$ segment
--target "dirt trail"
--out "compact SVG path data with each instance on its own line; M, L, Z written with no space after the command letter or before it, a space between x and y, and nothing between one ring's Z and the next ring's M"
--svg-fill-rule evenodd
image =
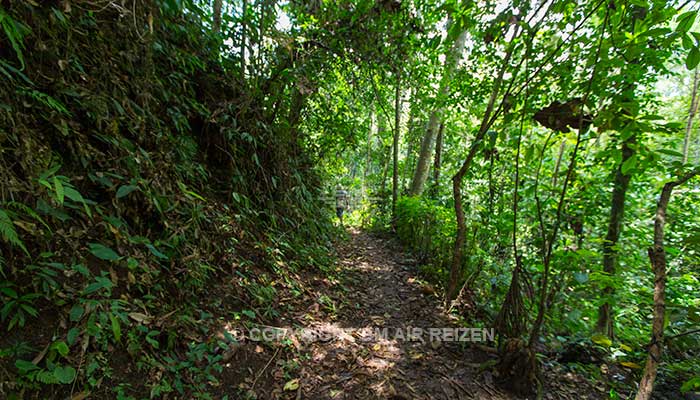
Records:
M395 242L350 229L350 239L338 245L340 280L308 277L313 287L293 315L282 318L280 325L302 328L303 333L292 334L295 351L291 353L253 345L256 351L240 352L246 358L238 358L234 364L240 367L248 364L250 371L260 370L253 384L241 385L255 393L251 398L259 399L316 400L382 399L459 400L464 399L497 400L518 398L498 386L490 368L479 368L495 356L465 342L430 340L429 328L459 328L457 322L447 317L439 297L426 288L417 278L417 267ZM551 400L607 398L604 388L595 386L578 375L549 367L544 370L544 399ZM402 340L395 336L396 328L405 332L409 328L423 330L422 340ZM388 337L381 335L381 328L387 328Z
M456 327L455 323L446 318L439 298L416 280L416 269L401 251L389 242L361 232L350 231L351 240L339 246L340 263L345 273L348 290L343 294L344 306L339 309L333 321L299 321L313 327L318 336L306 343L309 359L303 365L299 397L310 399L504 399L511 398L494 386L490 371L477 376L479 363L487 360L486 356L473 349L464 350L465 343L431 340L427 329ZM415 333L414 340L395 340L396 329ZM381 328L388 328L388 338L378 333Z

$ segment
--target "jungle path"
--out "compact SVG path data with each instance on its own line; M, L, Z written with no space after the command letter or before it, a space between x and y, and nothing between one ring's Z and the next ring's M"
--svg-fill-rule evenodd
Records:
M344 276L341 288L332 297L339 296L336 302L337 312L325 320L315 321L298 321L312 327L319 332L318 339L307 344L305 350L309 358L303 364L300 376L297 398L314 399L483 399L495 400L516 398L497 386L490 369L480 370L481 364L495 357L463 342L431 341L427 332L422 335L423 341L393 340L395 329L420 328L426 331L430 328L454 328L460 326L446 315L441 299L420 281L415 260L406 254L395 241L352 229L348 231L349 240L338 243L339 265ZM577 376L545 369L545 399L570 399L601 398L605 395ZM389 338L376 334L380 328L388 328Z
M348 239L337 244L339 280L335 281L318 277L312 280L316 299L295 315L290 325L304 328L304 339L294 340L297 350L294 362L299 362L293 373L283 373L284 366L290 361L272 363L272 358L254 391L257 399L357 399L361 400L378 399L398 400L405 399L447 400L476 399L497 400L518 398L498 386L490 368L480 368L484 362L495 359L494 355L482 351L468 343L453 341L432 341L427 333L422 336L423 340L395 340L395 329L421 328L426 332L431 328L458 328L457 322L446 315L440 298L419 279L416 263L393 240L350 229ZM602 388L596 389L577 375L545 370L545 399L603 399ZM378 333L383 328L388 328L388 337Z

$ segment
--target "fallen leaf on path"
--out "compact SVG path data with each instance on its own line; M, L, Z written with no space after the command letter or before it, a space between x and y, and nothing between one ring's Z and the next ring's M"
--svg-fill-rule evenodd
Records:
M146 324L146 325L150 323L150 316L149 316L145 314L136 312L133 312L128 314L129 317L137 322L141 323Z
M636 369L640 369L642 368L639 364L632 362L624 361L619 363L621 364L621 365L628 368Z
M83 400L87 398L89 394L90 393L85 391L74 395L71 398L71 400Z
M283 390L288 391L293 391L298 389L299 387L299 379L294 379L285 383Z

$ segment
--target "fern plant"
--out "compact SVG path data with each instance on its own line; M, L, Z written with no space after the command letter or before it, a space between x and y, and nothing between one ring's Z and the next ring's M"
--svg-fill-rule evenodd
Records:
M29 254L27 249L22 241L19 237L14 227L11 217L15 215L14 213L8 210L0 208L0 237L5 241L9 243L22 249L27 255Z

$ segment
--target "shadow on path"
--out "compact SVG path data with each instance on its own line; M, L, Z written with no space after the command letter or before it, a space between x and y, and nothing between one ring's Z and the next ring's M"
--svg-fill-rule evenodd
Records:
M428 332L428 328L456 327L455 323L446 317L439 298L420 285L415 279L415 268L400 250L390 242L358 231L350 231L350 241L339 245L340 265L345 276L346 291L338 293L342 304L332 321L298 320L299 324L313 329L313 338L304 345L309 357L303 364L297 398L320 399L507 399L512 397L495 387L491 373L487 371L477 377L479 363L489 358L474 348L464 348L465 343L430 340L429 334L415 335L413 340L396 340L396 331L420 333L415 328ZM388 337L380 334L382 328L387 328Z

